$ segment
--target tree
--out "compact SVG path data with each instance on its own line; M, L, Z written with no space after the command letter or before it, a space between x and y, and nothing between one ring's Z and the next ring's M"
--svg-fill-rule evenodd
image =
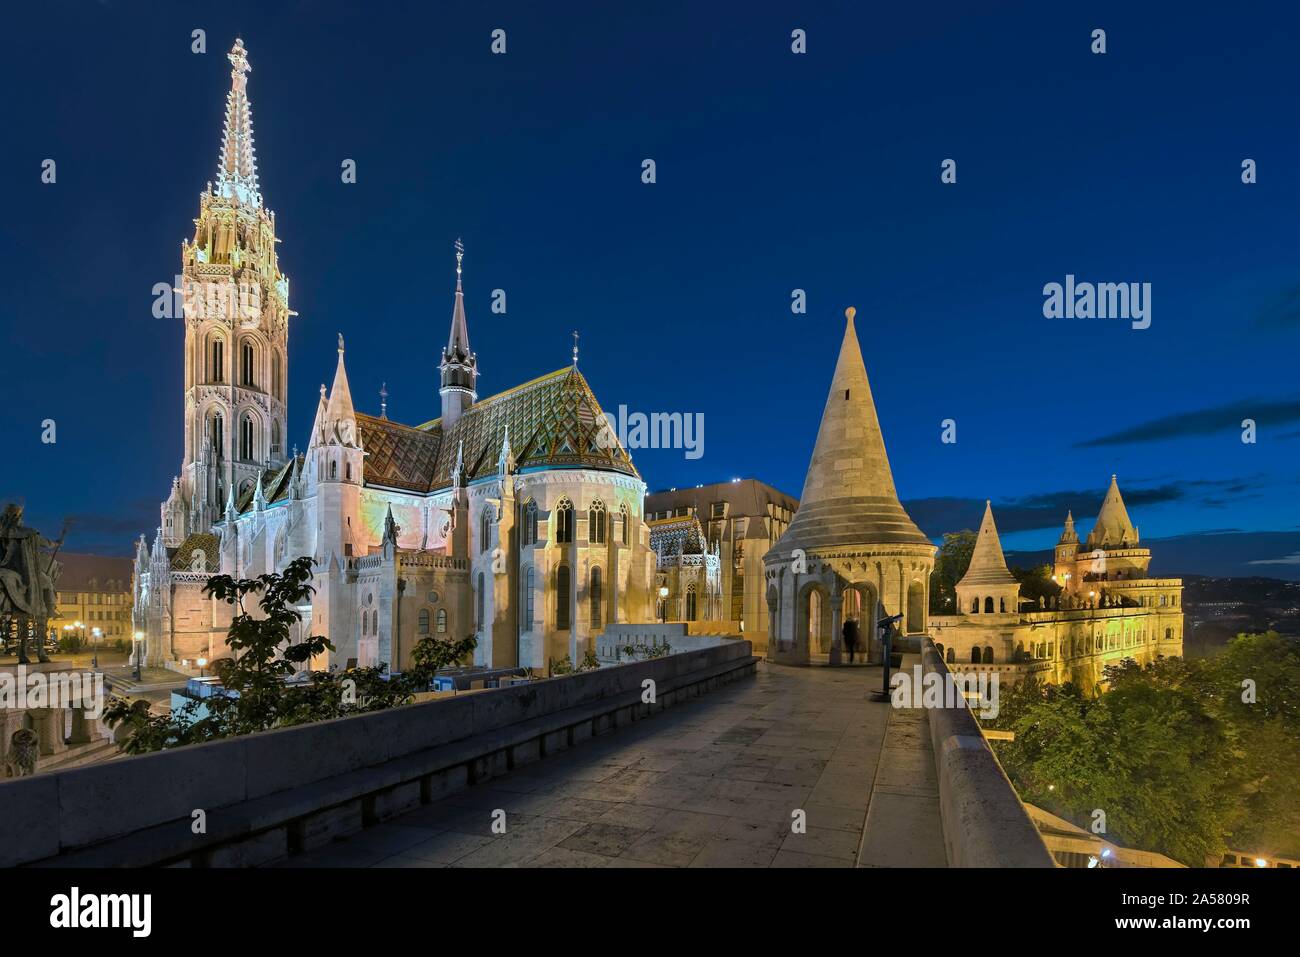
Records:
M1053 579L1053 566L1046 564L1028 568L1010 567L1010 572L1020 584L1020 597L1032 601L1036 606L1040 595L1046 604L1050 605L1050 601L1061 593L1062 589Z
M104 715L110 726L126 724L132 732L122 749L130 753L141 753L392 707L410 702L415 692L428 689L436 671L467 656L477 644L472 635L459 641L425 637L413 648L414 667L399 675L387 675L384 666L333 672L314 672L295 678L301 667L323 652L335 650L327 639L316 635L296 644L290 642L293 626L302 619L296 607L311 597L312 559L304 557L293 560L282 573L237 580L224 574L210 578L204 592L237 607L225 640L233 655L218 670L222 687L212 696L186 704L167 715L152 715L147 701L114 700ZM245 600L257 595L261 617L246 612Z
M956 584L967 571L978 536L976 532L969 529L945 534L937 554L931 578L930 599L930 614L937 615L954 614L958 612L955 588Z
M1108 839L1125 846L1158 851L1191 866L1203 866L1207 857L1231 848L1262 853L1295 853L1300 819L1300 705L1294 689L1300 686L1300 643L1269 633L1238 636L1221 654L1205 660L1159 659L1143 667L1131 659L1105 668L1106 693L1091 698L1070 684L1056 689L1029 678L1003 694L996 726L1016 732L1014 741L998 744L999 756L1024 799L1087 826L1096 810L1105 811Z

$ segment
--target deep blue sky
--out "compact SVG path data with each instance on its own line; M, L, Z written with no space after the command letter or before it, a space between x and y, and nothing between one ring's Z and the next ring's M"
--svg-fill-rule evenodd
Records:
M853 304L899 492L929 534L977 524L983 499L993 499L1008 548L1051 545L1068 506L1086 531L1111 473L1117 471L1143 538L1275 532L1232 539L1234 572L1300 577L1300 562L1249 566L1299 553L1300 150L1295 107L1297 14L1281 5L1222 9L1130 4L816 4L564 4L110 3L52 2L8 14L4 112L0 414L0 494L21 497L47 530L76 515L73 548L125 551L136 533L151 530L182 453L181 325L150 317L152 285L172 278L204 184L214 176L233 36L242 35L254 69L249 84L263 193L278 217L282 269L291 277L290 440L304 447L318 384L332 376L336 331L345 334L352 391L361 409L377 413L379 382L388 381L390 417L416 423L438 414L436 366L451 312L454 238L464 237L469 321L483 396L568 363L572 328L581 329L581 366L606 410L703 412L706 454L691 462L679 451L633 451L651 489L753 475L798 496L849 304ZM1041 287L1065 278L1153 283L1153 325L1043 318ZM1259 421L1259 443L1244 446L1237 423L1249 413ZM790 291L807 289L809 314L791 315ZM489 53L492 28L507 29L508 54ZM941 419L957 419L957 445L939 443ZM940 162L958 160L958 184L939 183ZM1240 183L1244 157L1259 162L1259 184ZM40 162L57 159L58 184L41 185ZM1089 52L1092 28L1107 29L1108 53ZM40 444L42 419L58 421L58 444ZM495 287L508 292L506 317L487 309ZM807 30L809 53L790 53L792 28ZM358 161L358 184L339 182L344 157ZM207 30L208 54L190 53L192 29ZM657 184L640 183L644 157L658 162Z

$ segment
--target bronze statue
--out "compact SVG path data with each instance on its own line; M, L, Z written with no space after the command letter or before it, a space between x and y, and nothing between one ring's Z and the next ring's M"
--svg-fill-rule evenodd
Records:
M23 525L23 511L21 506L10 503L0 517L0 616L7 622L16 622L19 646L18 664L29 664L27 645L29 636L35 636L39 662L48 662L44 641L47 621L58 612L55 586L62 567L54 560L64 536L57 542L51 542L34 529Z

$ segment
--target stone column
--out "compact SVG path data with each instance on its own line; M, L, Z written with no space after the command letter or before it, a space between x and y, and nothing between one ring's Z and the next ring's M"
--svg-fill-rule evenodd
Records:
M31 709L39 743L38 747L40 755L50 755L58 753L64 750L66 746L63 735L65 715L64 709L53 708Z
M71 712L71 731L68 743L72 745L86 744L99 740L100 736L97 732L97 721L87 717L84 708L73 708Z
M829 601L831 616L831 622L832 640L829 657L829 664L836 667L842 663L842 616L843 594L838 581L834 584Z

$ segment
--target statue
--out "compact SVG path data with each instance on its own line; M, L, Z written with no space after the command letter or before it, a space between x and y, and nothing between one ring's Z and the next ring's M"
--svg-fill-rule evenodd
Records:
M39 753L39 739L37 733L29 729L20 728L12 734L9 748L4 757L5 778L13 778L32 775L35 771Z
M56 583L62 567L54 560L64 536L56 543L45 539L37 530L22 525L23 511L21 506L10 503L0 517L0 617L17 623L19 647L18 664L30 664L26 648L30 634L36 637L38 661L48 663L44 642L47 620L57 613Z

